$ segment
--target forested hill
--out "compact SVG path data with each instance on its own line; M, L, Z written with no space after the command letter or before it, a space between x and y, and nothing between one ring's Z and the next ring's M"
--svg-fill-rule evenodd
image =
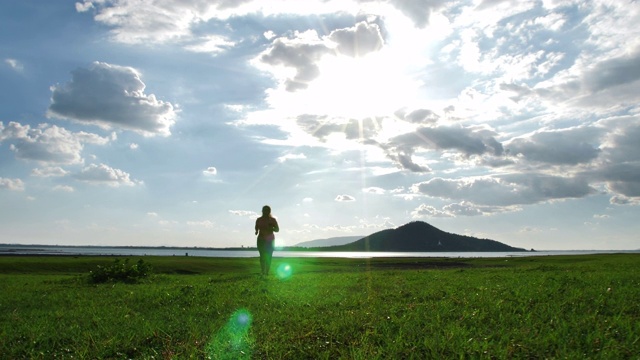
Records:
M441 230L425 222L418 221L408 223L395 229L389 229L380 231L348 244L320 248L324 251L374 251L397 252L481 252L526 251L525 249L513 247L497 241L449 233Z

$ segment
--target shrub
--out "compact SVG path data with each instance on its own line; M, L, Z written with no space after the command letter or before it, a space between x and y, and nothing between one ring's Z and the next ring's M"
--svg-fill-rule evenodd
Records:
M134 265L129 265L129 259L125 259L123 263L119 259L115 259L113 264L106 266L98 265L96 271L89 271L89 283L94 284L113 282L135 283L148 276L152 270L149 264L140 259Z

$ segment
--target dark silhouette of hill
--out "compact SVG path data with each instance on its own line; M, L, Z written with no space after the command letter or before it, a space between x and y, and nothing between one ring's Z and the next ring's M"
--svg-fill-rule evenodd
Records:
M397 252L480 252L525 251L525 249L512 247L497 241L449 233L441 230L425 222L418 221L405 224L395 229L388 229L377 232L354 242L343 245L320 248L324 251L374 251Z
M350 243L363 238L363 236L345 236L343 237L335 237L323 239L318 239L309 241L301 242L293 246L297 247L322 247L342 245Z

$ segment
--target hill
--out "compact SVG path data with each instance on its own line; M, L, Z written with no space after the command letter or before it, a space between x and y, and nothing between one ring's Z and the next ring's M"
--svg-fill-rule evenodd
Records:
M309 241L301 242L293 246L300 247L324 247L331 246L344 245L355 241L364 238L364 236L345 236L343 237L334 237L330 238L313 240Z
M443 231L425 222L418 221L408 223L395 229L388 229L380 231L348 244L322 248L323 251L374 251L397 252L490 252L513 251L526 251L525 249L513 247L494 240L474 238L474 237L454 234Z

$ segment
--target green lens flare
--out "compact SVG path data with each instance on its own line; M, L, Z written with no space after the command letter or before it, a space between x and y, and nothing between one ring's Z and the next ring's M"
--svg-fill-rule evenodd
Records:
M289 264L283 263L278 266L278 267L276 271L277 277L281 280L285 280L291 277L293 272L292 268Z
M240 309L233 313L229 320L221 330L213 336L207 346L206 351L211 359L251 359L251 352L252 340L249 335L249 331L252 321L252 315L245 309Z

